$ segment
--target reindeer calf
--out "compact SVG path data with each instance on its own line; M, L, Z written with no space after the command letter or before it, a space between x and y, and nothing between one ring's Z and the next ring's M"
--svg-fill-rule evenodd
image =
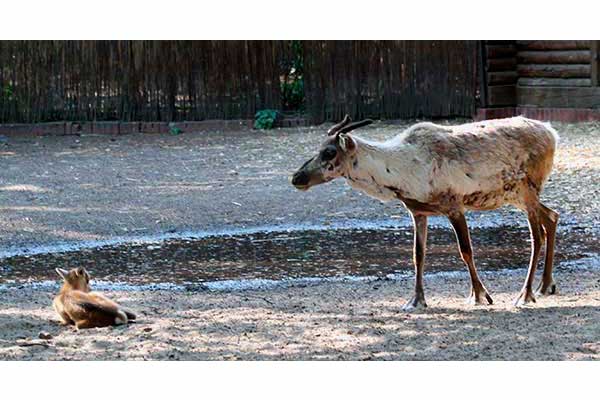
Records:
M83 268L75 268L70 271L57 268L56 271L63 279L64 283L58 295L54 298L53 307L58 314L65 325L74 324L77 329L99 327L104 327L112 325L120 325L136 319L135 315L129 311L123 309L116 303L110 300L100 293L90 291L89 281L90 277L87 271Z
M492 299L477 274L467 223L464 214L468 210L493 210L507 203L527 213L532 240L532 252L525 284L514 304L518 306L535 301L532 285L542 243L547 243L543 276L537 294L556 294L556 285L552 277L554 245L558 213L543 205L539 199L542 188L551 172L558 136L550 126L537 121L520 117L479 122L455 126L442 126L431 123L418 123L398 135L384 142L369 141L348 133L373 121L368 120L352 123L347 115L343 121L332 127L319 153L305 163L292 177L292 184L301 191L343 176L352 187L383 201L400 200L411 214L414 222L414 261L416 276L414 297L403 306L407 310L426 305L423 287L423 275L428 215L446 215L455 232L461 256L469 271L472 285L469 301L478 304L486 302L492 305Z

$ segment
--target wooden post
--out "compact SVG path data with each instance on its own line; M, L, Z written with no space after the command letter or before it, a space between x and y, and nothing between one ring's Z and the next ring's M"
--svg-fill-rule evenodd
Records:
M478 84L480 92L480 99L479 108L485 108L488 103L487 85L486 60L487 59L485 42L480 39L477 43L478 61L478 73L479 77Z
M596 40L590 41L591 59L591 86L600 86L600 75L599 71L600 67L600 54L599 56L600 48L600 41Z

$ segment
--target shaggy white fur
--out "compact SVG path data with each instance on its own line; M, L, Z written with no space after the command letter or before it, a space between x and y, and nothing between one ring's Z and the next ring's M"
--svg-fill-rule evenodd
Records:
M551 125L521 117L507 118L454 126L443 126L430 123L420 123L412 126L398 135L384 142L375 142L352 135L356 148L354 156L346 160L344 167L345 175L350 185L382 201L389 201L396 198L396 194L390 187L400 189L406 197L424 203L430 203L444 193L451 193L461 198L475 194L492 194L486 204L466 208L494 208L507 202L522 207L517 184L529 178L541 189L551 170L553 157L558 141L558 135Z

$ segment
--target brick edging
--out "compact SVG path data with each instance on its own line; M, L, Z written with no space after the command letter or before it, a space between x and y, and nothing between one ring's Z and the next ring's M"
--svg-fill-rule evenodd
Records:
M510 117L520 115L530 118L545 121L574 122L600 121L600 109L555 108L521 107L500 107L496 108L479 108L474 118L477 121L488 119L493 119Z
M110 121L70 122L64 121L60 122L40 123L0 124L0 134L23 134L46 135L66 135L86 133L118 135L132 133L168 133L171 126L178 128L183 132L206 131L230 131L244 129L252 129L254 120L248 119L239 120L214 120L169 122L132 122ZM291 127L308 126L309 122L307 118L285 118L276 122L276 127Z

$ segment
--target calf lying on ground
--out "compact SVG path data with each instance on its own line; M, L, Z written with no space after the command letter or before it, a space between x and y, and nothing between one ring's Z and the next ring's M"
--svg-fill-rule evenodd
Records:
M546 242L545 269L537 294L555 294L557 289L552 276L554 245L558 214L541 203L539 197L543 186L551 172L558 139L556 132L547 124L521 117L486 121L454 126L443 126L430 123L418 123L385 142L374 142L348 134L352 130L373 122L369 120L352 123L347 117L328 131L329 136L318 153L304 164L292 177L292 184L301 191L343 176L352 187L383 201L400 200L411 213L414 223L414 259L416 280L414 297L403 307L409 309L426 305L423 287L423 275L428 215L443 215L448 218L456 234L461 256L469 271L472 285L469 300L473 303L492 303L492 299L478 276L474 262L468 228L464 214L466 210L492 210L508 203L527 213L532 240L532 251L526 281L514 304L521 305L535 301L532 285L542 243Z
M58 295L54 298L53 306L65 325L73 324L79 329L83 328L104 327L112 325L116 325L127 324L129 321L137 319L134 314L122 308L116 303L110 300L100 293L92 292L89 285L90 276L84 268L78 268L68 271L57 268L56 271L63 279L64 283Z

